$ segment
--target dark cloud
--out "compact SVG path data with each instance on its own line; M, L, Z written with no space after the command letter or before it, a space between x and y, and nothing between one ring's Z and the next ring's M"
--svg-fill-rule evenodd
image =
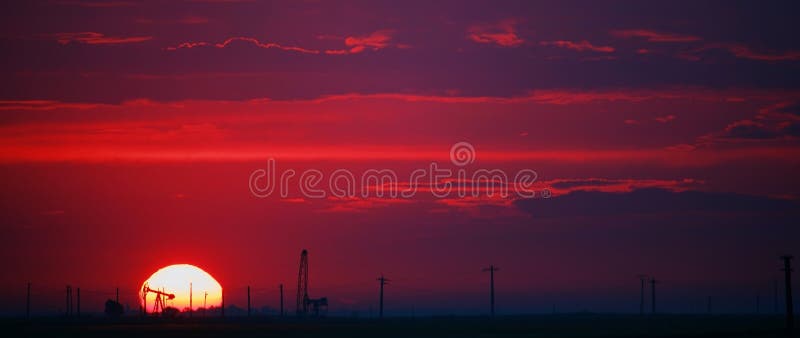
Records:
M788 105L778 109L778 111L784 113L788 113L796 115L800 115L800 102L795 102L795 103Z
M748 120L741 120L733 123L727 126L722 136L724 138L747 139L769 139L777 137L777 133L770 129L765 125L761 123Z
M660 189L640 189L629 193L586 192L582 191L548 199L527 199L515 201L515 205L522 210L531 214L535 217L547 218L571 216L579 216L583 217L623 215L630 214L669 214L673 215L691 213L703 212L727 214L746 213L764 214L769 213L789 214L797 218L798 201L730 193L713 193L696 191L676 192Z

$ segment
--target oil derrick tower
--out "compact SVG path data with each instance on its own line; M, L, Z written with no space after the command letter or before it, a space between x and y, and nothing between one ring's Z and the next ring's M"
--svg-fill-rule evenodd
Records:
M315 299L310 298L308 292L308 286L309 282L308 277L308 252L304 249L301 253L300 263L298 275L298 281L296 301L296 311L298 316L305 316L311 313L315 316L323 315L327 312L328 302L326 297Z
M296 304L296 309L298 316L306 314L308 309L307 309L308 289L308 255L307 250L303 249L301 253L300 264L299 268L297 289Z

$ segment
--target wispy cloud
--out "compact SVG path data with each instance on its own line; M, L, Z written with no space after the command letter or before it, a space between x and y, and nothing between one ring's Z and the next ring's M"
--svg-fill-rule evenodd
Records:
M145 42L152 39L152 36L130 36L126 37L112 36L108 36L101 33L93 32L66 32L62 33L57 33L50 35L55 37L58 43L65 45L70 43L93 44L124 44Z
M294 52L312 54L320 54L319 50L310 49L294 46L288 46L272 42L263 42L255 38L249 37L231 37L220 43L212 43L201 41L181 43L175 46L164 48L169 51L174 51L180 49L188 49L192 48L212 46L216 48L225 48L230 46L235 42L244 42L260 48L269 49L276 49Z
M205 47L225 48L229 47L236 42L242 42L250 44L259 48L270 49L274 49L307 54L319 54L336 55L357 54L368 50L377 51L392 46L392 30L379 30L367 35L361 36L350 36L343 38L328 36L320 37L323 39L342 39L346 48L342 49L335 49L321 50L280 44L275 42L261 41L255 38L242 36L236 37L230 37L222 42L216 43L201 41L193 41L180 43L174 46L165 47L165 50L174 51L181 49L187 49ZM403 48L406 46L397 44L396 47Z
M654 30L640 29L629 29L627 30L614 30L610 32L612 36L623 38L642 38L651 42L693 42L703 40L700 37L691 35L686 35L653 31Z
M140 3L129 1L72 1L64 0L62 1L57 1L54 3L61 5L65 5L82 7L93 8L104 8L123 7L137 6Z
M206 24L210 22L208 18L200 16L187 16L178 20L179 23L184 24L191 25L202 24Z
M655 121L661 123L667 123L672 121L676 119L677 118L675 115L669 114L671 115L661 116L654 118Z
M589 51L593 52L610 53L614 52L616 50L610 46L605 46L595 45L585 40L578 41L560 40L555 41L541 41L539 45L546 46L552 46L569 49L581 52Z
M504 47L516 47L526 42L517 33L515 26L517 21L511 19L507 19L494 24L476 25L469 28L467 37L474 42L490 44L495 44Z
M699 61L703 60L703 53L710 50L724 50L728 52L736 58L770 62L791 61L796 61L800 60L800 51L796 50L782 51L771 51L767 52L757 51L743 44L731 43L713 43L678 54L678 57L691 61Z
M320 39L335 40L343 39L344 43L347 48L341 49L331 49L325 50L325 54L336 55L357 54L368 50L377 51L392 46L392 40L394 31L389 29L376 31L368 35L360 36L349 36L345 38L325 35L319 37ZM401 48L405 48L407 45L396 44L395 47Z

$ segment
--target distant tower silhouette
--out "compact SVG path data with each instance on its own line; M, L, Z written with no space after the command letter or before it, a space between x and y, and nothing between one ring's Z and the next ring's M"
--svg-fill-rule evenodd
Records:
M116 287L115 294L116 294L115 296L115 300L118 304L119 302L119 287Z
M645 303L645 287L647 280L647 275L641 274L637 276L640 280L640 315L644 315Z
M498 268L491 264L488 268L484 268L483 271L486 272L486 271L490 272L490 314L493 318L495 315L495 297L494 276L494 272L499 270Z
M284 293L283 286L282 282L279 286L280 294L280 316L283 317L284 315Z
M203 317L205 317L207 310L207 305L206 307L207 301L208 292L206 290L204 293L203 311Z
M189 317L192 318L193 314L193 291L192 282L190 282L189 289Z
M303 249L301 253L300 265L299 265L297 289L296 302L296 311L298 316L305 315L308 311L308 303L306 300L309 298L308 293L308 253L306 249Z
M652 310L652 314L656 314L656 284L660 282L658 281L653 277L650 281L651 287L651 293L652 291L651 298L652 296L651 302Z
M247 316L249 317L251 314L251 301L250 290L250 286L247 286Z
M76 296L77 302L77 308L76 306L77 312L77 316L80 317L81 313L81 304L80 293L80 289L78 286L77 291L77 298Z
M384 298L384 287L390 280L386 278L385 278L382 273L381 276L377 279L380 283L380 288L379 309L379 318L383 318Z
M790 334L793 330L793 308L791 288L791 259L794 257L790 255L785 255L781 257L784 264L784 268L782 269L785 273L785 285L786 307L786 329Z

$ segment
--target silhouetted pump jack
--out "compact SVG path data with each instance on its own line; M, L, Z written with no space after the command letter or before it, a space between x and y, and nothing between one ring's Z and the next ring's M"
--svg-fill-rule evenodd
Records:
M162 290L157 290L149 288L149 284L145 284L142 289L142 299L145 313L146 315L146 298L148 293L155 293L156 297L152 312L155 314L159 314L164 315L165 313L166 306L165 304L166 300L175 300L175 294L167 293Z

